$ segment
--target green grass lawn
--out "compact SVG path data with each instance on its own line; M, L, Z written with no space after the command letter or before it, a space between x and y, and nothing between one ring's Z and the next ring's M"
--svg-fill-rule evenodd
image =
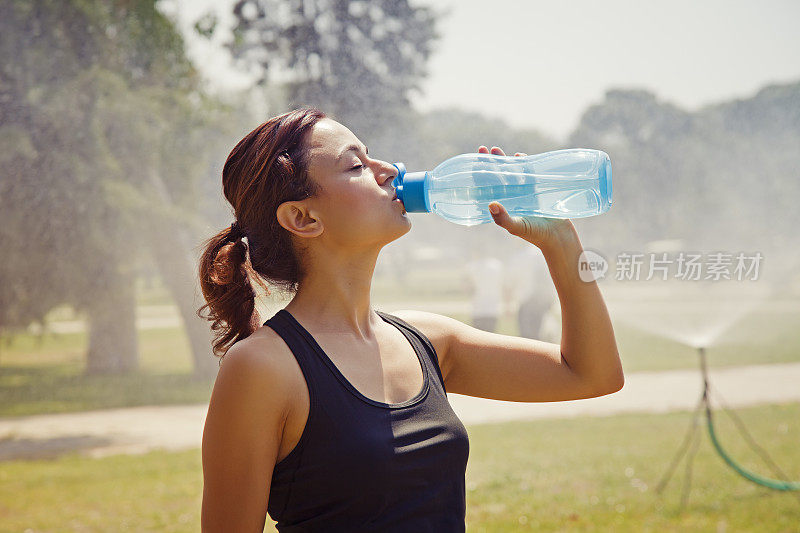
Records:
M661 496L653 490L680 443L690 419L688 412L663 415L632 415L603 418L510 422L469 427L470 455L467 472L467 519L469 532L556 531L673 531L795 532L800 524L800 501L798 494L769 491L739 477L715 454L704 432L694 465L692 489L685 510L679 508L683 472L682 468ZM123 530L171 532L198 531L202 488L200 450L180 452L157 451L137 456L114 456L96 460L72 454L55 460L0 462L0 531L75 531L102 532ZM744 409L737 411L753 435L788 475L800 480L800 403ZM739 438L731 422L720 413L718 427L724 444L744 465L765 475L771 474ZM270 519L266 530L273 531Z
M19 336L11 347L5 347L0 354L0 416L17 416L44 413L68 412L129 406L179 404L209 402L213 381L192 378L189 343L181 329L141 329L139 336L141 368L139 372L123 376L83 376L83 354L85 334L75 333L44 336L40 343L33 335Z
M131 406L194 403L208 403L214 380L195 380L190 376L191 364L188 342L182 328L142 329L139 334L141 371L129 376L83 376L83 356L86 340L85 333L47 334L41 338L28 334L17 336L11 344L0 347L0 416L15 416ZM710 366L722 366L800 361L800 312L770 312L768 306L751 314L748 319L737 324L722 336L722 342L707 349ZM669 338L645 332L620 322L614 325L625 372L697 368L696 350ZM497 333L517 336L518 330L513 317L503 316L498 324ZM453 314L455 318L469 323L469 315Z

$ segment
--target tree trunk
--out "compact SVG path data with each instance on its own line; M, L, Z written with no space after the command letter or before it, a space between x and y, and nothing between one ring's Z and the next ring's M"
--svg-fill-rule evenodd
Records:
M178 307L188 338L193 359L195 376L199 378L214 377L219 369L218 360L211 351L212 337L209 323L197 315L196 310L203 304L199 300L199 284L195 282L197 275L197 266L178 232L181 232L173 226L160 237L150 241L154 259L164 282Z
M153 215L146 220L150 237L147 241L150 245L154 261L166 286L170 292L182 318L190 345L194 366L194 376L199 379L215 377L219 368L218 358L212 352L213 336L208 322L198 316L196 311L203 304L199 284L198 273L199 263L191 252L190 239L186 231L173 221ZM149 178L159 197L168 206L171 202L167 190L157 172L151 170Z
M136 323L135 273L107 274L108 283L104 283L106 289L98 292L86 307L88 327L88 349L85 373L89 375L104 374L125 374L138 370L139 366Z

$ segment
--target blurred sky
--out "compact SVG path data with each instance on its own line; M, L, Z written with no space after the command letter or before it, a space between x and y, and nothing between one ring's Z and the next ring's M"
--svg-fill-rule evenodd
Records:
M536 128L562 139L574 128L586 106L599 102L608 87L645 88L657 93L658 97L690 110L721 100L749 97L765 84L800 80L800 2L793 0L727 1L637 1L625 0L548 2L516 0L412 0L412 5L426 5L447 14L440 18L439 29L442 37L429 63L430 77L423 83L424 95L414 97L415 106L423 110L453 105L503 118L515 126ZM189 52L215 86L237 88L248 81L248 76L235 72L220 44L233 21L229 6L233 0L160 0L164 11L175 14L189 41ZM193 21L213 7L219 14L222 30L208 43L190 32Z

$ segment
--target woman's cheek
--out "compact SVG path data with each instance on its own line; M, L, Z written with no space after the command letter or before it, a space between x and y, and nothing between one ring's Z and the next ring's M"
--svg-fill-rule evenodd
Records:
M341 226L343 229L351 231L361 223L365 222L370 215L370 203L363 198L352 194L346 194L339 197L330 210L334 215L336 226Z
M363 190L358 187L345 187L331 195L333 199L329 204L326 210L334 215L337 224L347 228L351 231L360 225L381 220L383 215L381 209L392 207L388 201L381 203L381 197L377 196L374 191L367 188Z

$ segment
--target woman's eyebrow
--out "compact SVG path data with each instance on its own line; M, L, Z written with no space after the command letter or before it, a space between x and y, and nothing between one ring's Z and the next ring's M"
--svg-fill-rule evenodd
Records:
M356 144L350 144L341 151L337 157L336 162L340 161L343 156L349 151L357 151L362 150L362 147ZM369 154L368 147L364 146L363 149L366 154Z

